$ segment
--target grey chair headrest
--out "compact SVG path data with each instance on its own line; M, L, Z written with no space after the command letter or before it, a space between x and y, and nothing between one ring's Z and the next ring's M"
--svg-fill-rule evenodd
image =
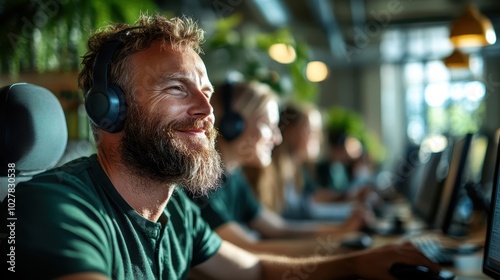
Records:
M0 88L0 176L7 176L7 163L15 163L16 172L21 174L35 173L40 172L55 166L61 158L66 148L68 134L64 112L60 103L53 93L42 87L26 83L16 83Z

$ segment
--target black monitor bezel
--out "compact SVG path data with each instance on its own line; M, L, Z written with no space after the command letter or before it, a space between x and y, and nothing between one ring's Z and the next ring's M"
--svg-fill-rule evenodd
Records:
M450 157L450 165L449 172L452 172L451 164L457 164L456 173L452 174L448 173L447 177L442 188L441 193L440 204L442 205L438 211L436 219L436 228L440 228L445 235L452 236L456 234L454 233L450 232L459 196L462 190L465 186L465 172L467 172L467 161L470 148L474 135L473 133L468 133L460 139L454 141ZM463 141L461 149L459 152L460 157L458 159L454 157L456 147L454 146L461 141ZM451 162L458 160L458 162Z
M484 247L483 263L482 267L483 273L496 279L500 278L500 271L495 270L487 265L486 261L488 257L491 238L492 225L494 217L495 207L495 202L498 198L497 196L498 192L500 171L500 141L498 141L498 146L497 148L495 169L493 182L491 199L490 206L490 210L488 214L487 223L487 228Z

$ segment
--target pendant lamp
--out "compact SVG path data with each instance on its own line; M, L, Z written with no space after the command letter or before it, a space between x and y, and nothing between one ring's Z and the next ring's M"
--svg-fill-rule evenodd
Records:
M462 52L458 49L454 49L454 50L449 56L444 59L444 63L446 67L455 69L462 68L469 68L469 55Z
M463 14L451 24L450 39L454 46L457 48L480 47L493 44L496 42L496 35L490 20L479 12L476 6L469 4Z

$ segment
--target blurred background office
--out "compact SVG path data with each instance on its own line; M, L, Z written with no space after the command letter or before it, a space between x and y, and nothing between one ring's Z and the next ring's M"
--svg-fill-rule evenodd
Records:
M500 125L500 48L495 36L500 25L500 2L495 0L296 0L220 0L206 1L196 0L178 1L156 0L133 1L67 0L1 0L0 5L0 85L21 81L43 86L53 91L62 103L67 117L70 141L67 159L89 153L92 149L90 132L76 80L80 59L86 50L85 42L91 31L110 22L121 21L131 23L140 11L178 16L184 14L195 17L206 31L205 53L202 57L207 65L209 75L214 84L223 80L230 71L238 71L248 79L256 79L268 83L286 99L313 102L326 111L334 107L344 108L358 115L369 138L390 149L384 150L381 166L389 169L397 162L410 144L418 145L430 135L463 135L467 132L494 132ZM451 36L470 32L480 33L476 40L463 41Z
M342 131L335 141L324 139L319 163L331 160L329 142L342 144L346 151L359 151L357 158L369 163L369 168L359 169L363 183L374 182L383 197L390 198L393 191L399 188L420 220L410 220L406 206L400 212L399 203L376 209L380 223L369 230L386 234L400 234L422 229L441 229L444 234L461 238L469 233L465 228L474 225L484 226L493 177L500 119L500 46L496 37L500 29L500 0L191 0L179 1L157 0L0 0L0 87L16 82L29 82L49 89L57 96L63 107L68 127L68 148L60 163L95 152L91 133L77 81L81 58L86 52L86 42L91 32L111 22L124 22L132 24L140 12L159 13L170 16L188 15L197 19L206 33L203 58L212 84L220 84L232 73L238 72L247 80L257 80L269 84L281 97L284 102L311 103L321 111L326 135L337 129ZM475 273L479 271L481 258L476 255L473 263L469 258L481 248L484 232L479 231L479 239L465 250L464 258L453 260L461 273L473 264ZM470 219L471 208L481 213L478 219ZM464 199L466 191L473 201ZM450 258L444 258L442 263L450 262Z

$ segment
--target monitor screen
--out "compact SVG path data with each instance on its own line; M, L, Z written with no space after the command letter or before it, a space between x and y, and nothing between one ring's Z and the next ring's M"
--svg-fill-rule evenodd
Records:
M436 228L440 228L444 234L451 236L466 236L469 223L473 210L472 202L467 194L465 187L469 175L468 172L469 151L473 138L473 134L467 134L467 135L454 141L449 159L449 166L448 173L444 182L441 193L434 226Z
M499 176L500 174L500 147L498 147L496 155L496 164L492 189L491 203L490 212L488 216L488 221L484 252L483 267L483 272L488 275L496 279L500 279L500 196L500 186L499 188L500 180Z

